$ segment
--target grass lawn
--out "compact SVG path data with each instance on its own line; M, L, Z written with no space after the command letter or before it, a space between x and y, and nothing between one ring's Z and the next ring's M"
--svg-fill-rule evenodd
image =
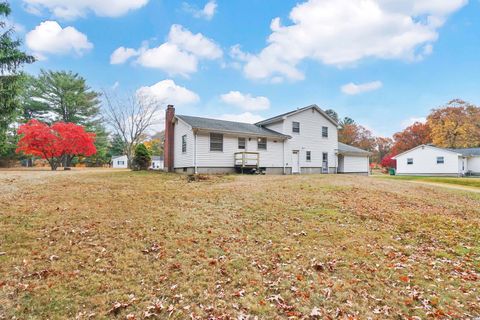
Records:
M392 179L401 180L416 181L420 181L436 183L441 183L457 185L478 188L480 188L480 178L475 178L467 177L463 178L449 177L437 177L415 176L387 176L383 176L384 177Z
M184 176L146 172L73 170L69 172L0 172L0 319L126 319L163 318L180 319L297 319L303 318L334 319L414 319L437 318L470 319L480 314L480 195L407 183L400 180L350 176L225 176L189 183Z

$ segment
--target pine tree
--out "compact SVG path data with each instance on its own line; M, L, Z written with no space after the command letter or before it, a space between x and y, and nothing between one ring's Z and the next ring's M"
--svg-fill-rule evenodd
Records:
M0 154L3 154L7 150L8 130L11 123L15 120L15 116L19 114L21 108L19 99L23 86L24 75L19 71L22 65L28 63L33 63L35 59L23 52L19 48L22 43L18 40L14 39L14 29L7 26L6 20L0 20ZM5 2L0 2L0 19L5 19L11 12L9 4Z
M145 145L142 143L136 146L135 150L135 154L133 162L133 166L134 170L147 170L149 167L151 163L151 156L148 150Z

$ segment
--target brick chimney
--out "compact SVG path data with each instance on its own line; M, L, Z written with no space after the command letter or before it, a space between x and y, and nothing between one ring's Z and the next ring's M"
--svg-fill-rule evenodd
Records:
M169 172L174 172L174 124L173 122L175 114L175 109L173 105L168 105L166 110L165 125L165 130L164 153L164 165L165 169Z

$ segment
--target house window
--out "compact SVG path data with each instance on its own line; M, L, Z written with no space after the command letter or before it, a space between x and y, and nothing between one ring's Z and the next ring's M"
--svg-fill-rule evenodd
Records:
M210 151L223 151L223 134L214 133L210 133Z
M241 137L239 137L238 140L238 149L246 149L246 139Z
M257 146L258 150L267 150L267 138L258 138L257 141Z
M292 132L296 133L300 133L300 123L298 122L292 122Z
M324 152L323 154L322 152L322 161L325 162L323 163L328 162L328 153Z
M117 161L117 164L119 165L123 165L126 163L123 161Z
M436 158L437 164L444 164L444 157L442 156L443 157L438 157Z
M306 161L311 161L311 151L306 151Z
M187 137L188 136L184 135L182 137L182 153L186 153L187 151Z
M322 137L327 138L328 138L328 127L323 126L322 129Z
M413 165L413 158L407 158L407 165Z

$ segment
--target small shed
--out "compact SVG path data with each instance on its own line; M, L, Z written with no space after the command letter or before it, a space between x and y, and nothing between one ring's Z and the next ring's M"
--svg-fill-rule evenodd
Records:
M149 168L149 169L154 170L163 170L164 168L164 160L163 156L152 156L151 159L151 165Z
M338 142L338 173L351 174L357 174L368 175L370 171L369 168L369 159L371 152L355 147L345 144Z
M128 168L128 159L126 155L122 155L118 156L112 156L112 168L120 168L124 169Z

